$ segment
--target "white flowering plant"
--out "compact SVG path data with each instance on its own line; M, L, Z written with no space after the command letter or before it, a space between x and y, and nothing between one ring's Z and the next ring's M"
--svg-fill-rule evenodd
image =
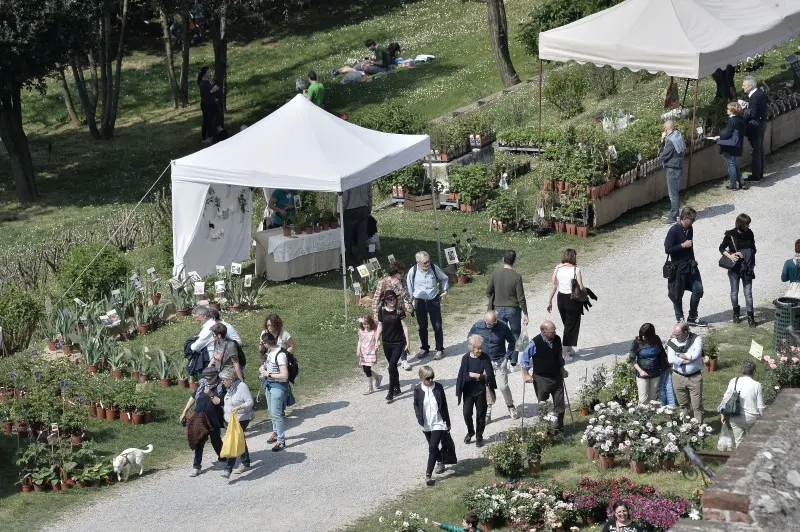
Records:
M429 518L425 518L414 512L405 512L399 509L387 517L380 516L378 520L380 525L395 532L427 532L439 528L428 522Z

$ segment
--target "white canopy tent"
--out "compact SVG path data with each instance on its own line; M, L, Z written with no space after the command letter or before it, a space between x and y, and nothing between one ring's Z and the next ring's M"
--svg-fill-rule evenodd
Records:
M195 270L201 275L213 273L216 265L247 259L251 240L252 206L250 187L291 189L338 193L339 212L342 219L342 191L370 182L423 157L430 152L430 138L425 135L399 135L369 130L347 122L319 108L300 94L268 116L227 140L172 162L172 184L174 273L181 276ZM344 261L344 238L342 230L342 261L344 286L346 291L346 273Z
M800 0L627 0L617 5L574 22L539 34L539 129L541 137L541 106L542 60L567 61L614 67L665 73L671 76L695 79L694 102L695 113L700 78L759 53L800 34ZM694 145L695 125L693 112L692 138L690 146ZM688 170L691 175L691 150Z

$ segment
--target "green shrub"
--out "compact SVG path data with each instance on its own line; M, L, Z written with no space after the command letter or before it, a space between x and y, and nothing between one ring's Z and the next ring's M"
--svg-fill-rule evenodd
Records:
M528 17L529 20L521 25L519 40L524 46L527 52L533 55L538 55L538 39L539 33L562 26L617 4L623 0L544 0L537 5Z
M426 172L421 162L415 162L374 181L374 185L381 194L390 194L392 186L397 185L402 186L406 194L414 195L416 196L431 192L430 182L426 177Z
M12 354L27 348L38 323L43 314L43 304L33 293L24 290L14 285L8 285L0 291L0 325L3 331L3 340L6 354Z
M358 125L370 129L389 133L406 134L418 134L422 129L422 122L418 115L411 109L394 102L389 102L376 109L371 110L361 115L358 119L353 122Z
M103 248L102 244L87 244L73 247L66 255L57 274L57 279L62 290L67 291L66 296L71 298L78 297L87 301L95 301L107 296L111 290L120 286L124 283L131 269L131 265L126 257L119 251L109 246Z
M598 99L603 99L611 95L616 94L618 90L617 79L617 71L610 66L598 67L588 63L585 67L588 72L588 77L591 79L593 91Z
M545 99L554 105L558 110L562 118L571 118L583 111L583 101L588 91L589 85L584 70L575 66L571 66L564 69L554 71L547 77L543 91Z

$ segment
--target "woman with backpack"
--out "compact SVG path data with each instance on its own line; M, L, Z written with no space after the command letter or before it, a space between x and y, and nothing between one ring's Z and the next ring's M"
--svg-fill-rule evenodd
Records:
M262 338L262 342L265 347L264 362L260 369L260 374L264 381L270 415L274 432L268 438L268 443L275 443L271 451L276 452L285 449L285 425L284 421L285 409L288 404L290 393L289 357L293 356L278 346L278 338L269 331Z
M244 375L243 368L244 364L240 364L240 346L233 340L227 337L227 327L221 323L215 323L210 330L214 339L213 352L209 366L215 368L220 374L226 368L231 367L236 374L239 380L244 381Z

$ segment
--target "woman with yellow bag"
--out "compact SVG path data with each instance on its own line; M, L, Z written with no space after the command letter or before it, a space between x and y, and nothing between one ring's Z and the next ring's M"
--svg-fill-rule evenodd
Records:
M228 427L220 456L227 459L226 469L221 473L223 478L229 478L233 470L237 457L240 458L241 465L234 471L238 475L250 469L250 455L244 437L244 431L254 417L253 410L253 398L246 383L238 379L234 367L226 367L219 376L227 390L224 403L224 417Z

